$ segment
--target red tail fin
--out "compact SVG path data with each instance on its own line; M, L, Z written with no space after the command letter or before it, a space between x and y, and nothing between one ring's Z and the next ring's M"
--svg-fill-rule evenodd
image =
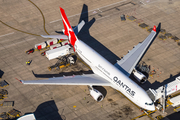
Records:
M61 15L64 26L65 32L64 30L64 34L68 36L69 37L69 41L74 48L75 43L77 39L77 38L69 22L65 13L64 8L63 10L60 6Z

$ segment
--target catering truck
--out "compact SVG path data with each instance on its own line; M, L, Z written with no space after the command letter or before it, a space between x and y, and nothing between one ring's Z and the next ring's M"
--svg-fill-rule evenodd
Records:
M64 46L58 47L55 49L50 50L46 51L46 57L50 60L60 57L65 56L63 55L67 55L73 53L74 53L74 51L72 47L69 45L70 44Z

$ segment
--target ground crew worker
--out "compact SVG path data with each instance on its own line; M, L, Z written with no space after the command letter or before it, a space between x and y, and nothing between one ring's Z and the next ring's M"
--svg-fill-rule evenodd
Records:
M28 65L30 65L31 61L30 63L30 60L25 63Z

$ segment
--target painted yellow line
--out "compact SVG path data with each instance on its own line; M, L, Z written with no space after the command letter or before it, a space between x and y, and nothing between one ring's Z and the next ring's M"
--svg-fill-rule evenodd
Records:
M39 10L43 18L43 22L44 30L49 36L49 34L46 29L45 26L45 18L42 12L39 7L30 0L27 0L30 2Z
M23 33L36 36L41 36L36 34L35 34L23 31L15 28L7 24L0 20L1 23L10 28ZM43 24L44 30L49 36L49 34L46 29L45 26L45 18L42 12L38 7L36 4L34 4L31 0L27 0L34 5L40 12L43 18Z

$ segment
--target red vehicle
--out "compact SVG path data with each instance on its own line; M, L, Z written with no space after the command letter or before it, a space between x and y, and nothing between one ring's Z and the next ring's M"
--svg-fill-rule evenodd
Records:
M34 52L34 48L31 49L27 51L26 50L26 54L28 54L29 56L29 54Z
M46 52L46 51L40 53L42 54L40 55L45 56Z

